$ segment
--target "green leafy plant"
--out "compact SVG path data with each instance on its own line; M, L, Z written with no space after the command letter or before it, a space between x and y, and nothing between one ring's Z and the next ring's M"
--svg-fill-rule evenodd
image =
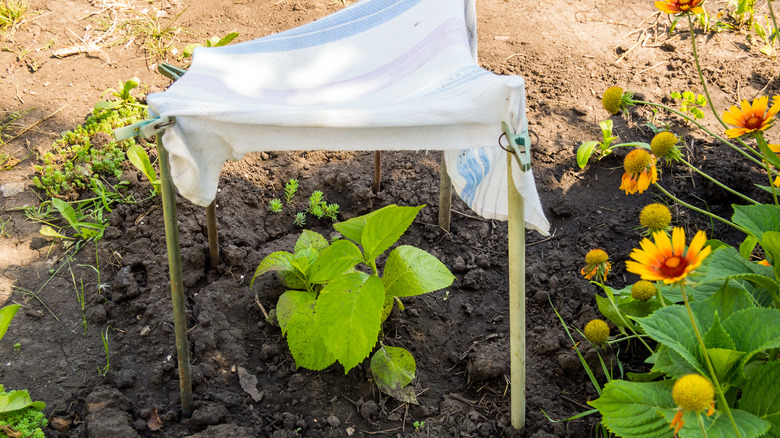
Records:
M590 141L582 143L578 148L576 156L577 162L581 169L585 167L593 154L598 150L600 159L607 156L612 153L612 150L618 147L635 146L643 147L649 149L649 145L645 143L637 142L624 143L612 145L612 142L619 137L613 135L613 124L612 120L605 120L599 123L603 137L601 142L595 141Z
M297 192L299 184L297 179L291 179L285 184L284 191L285 204L289 204L292 200Z
M231 32L221 38L217 36L213 36L209 38L205 41L205 44L201 43L190 44L186 46L183 50L182 55L183 58L190 58L192 55L195 48L202 47L219 47L224 46L232 42L235 38L239 36L239 32Z
M106 363L104 367L98 367L98 372L103 376L107 375L110 370L110 359L109 340L108 333L110 326L105 328L105 332L101 332L101 338L105 353L106 359Z
M137 99L131 94L132 90L140 85L140 78L134 77L123 83L119 82L119 90L111 89L106 90L103 94L103 96L109 93L118 99L109 101L99 101L94 107L96 111L113 110L123 107L137 107L145 109L147 107L139 103Z
M295 217L293 221L293 223L301 228L305 226L306 220L306 216L305 212L298 212Z
M421 421L417 420L418 421L414 421L413 425L415 429L415 431L419 431L423 429L425 426L425 421Z
M27 0L0 0L0 32L5 32L10 29L12 29L21 22L28 8L29 4Z
M159 194L161 189L161 183L158 178L155 170L151 163L148 155L145 149L141 145L135 144L128 148L127 152L127 156L130 163L145 175L152 185L154 194Z
M0 218L0 237L8 237L9 235L7 228L9 223L11 219L10 215L8 218L4 219Z
M173 45L178 38L178 35L185 29L174 25L186 10L186 8L163 25L161 21L161 14L156 13L159 11L152 10L149 14L143 15L138 19L128 22L129 28L129 34L133 37L141 41L141 45L151 59L165 59L169 53L173 51Z
M16 343L15 343L13 347L14 349L14 353L17 354L21 351L22 345L22 344L18 342Z
M271 212L276 213L281 213L282 211L283 205L280 199L276 198L274 198L269 201L268 207Z
M46 407L45 403L41 402L33 402L27 391L23 390L10 391L6 392L1 384L0 387L0 431L6 436L13 437L36 438L44 438L43 428L48 424L46 417L41 411Z
M674 92L670 93L672 98L679 102L681 112L689 114L696 119L704 119L704 113L699 107L704 108L707 104L706 96L700 94L696 94L690 91L685 91L682 93Z
M422 207L402 207L391 205L374 212L335 224L334 228L345 238L330 243L320 234L304 229L292 253L284 251L274 252L261 261L251 281L268 272L276 272L288 289L279 299L276 308L276 317L297 366L319 371L338 361L346 373L367 358L379 342L379 349L374 352L370 365L374 380L381 391L402 401L416 403L415 393L409 385L416 375L416 365L411 353L402 348L386 345L379 338L381 325L401 298L432 292L449 286L455 278L442 263L430 254L413 246L403 245L395 247L388 256L384 266L385 275L381 276L375 260L397 242L409 227ZM371 274L355 269L359 266L367 267Z

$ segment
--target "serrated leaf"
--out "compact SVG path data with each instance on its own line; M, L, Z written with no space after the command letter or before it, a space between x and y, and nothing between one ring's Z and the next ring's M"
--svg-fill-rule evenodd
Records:
M359 248L353 243L347 240L339 240L321 251L309 270L309 282L313 284L323 284L333 279L352 268L363 260L363 255Z
M764 250L770 256L769 259L773 261L773 266L775 279L780 278L780 232L774 231L765 231L760 243ZM776 280L774 284L777 284Z
M719 381L723 382L727 382L726 376L732 369L732 368L737 361L743 357L745 353L731 349L713 348L708 347L707 352Z
M706 375L704 364L700 360L700 350L695 333L691 325L691 321L685 308L679 305L665 307L644 318L638 320L641 326L650 337L679 353L698 373ZM701 323L697 320L697 325L701 328Z
M270 254L263 259L258 266L250 283L250 290L255 279L259 276L265 273L275 271L289 271L293 270L291 262L293 255L285 251L279 251Z
M772 293L769 288L778 288L777 282L767 276L772 274L772 268L748 261L740 256L737 250L731 247L721 247L714 251L711 256L705 261L706 265L703 276L694 277L697 282L692 289L696 300L702 300L719 289L728 278L730 287L739 287L750 293L760 305L767 306L773 305Z
M683 358L679 353L664 346L661 346L655 356L655 363L651 370L653 372L662 373L670 377L678 378L688 374L697 373L699 372Z
M355 272L342 275L332 280L321 290L316 305L316 310L326 347L343 366L346 373L366 358L370 353L377 341L381 322L381 313L384 301L384 289L379 277L359 272Z
M739 402L739 408L770 422L771 426L768 433L767 437L780 438L780 362L776 361L772 361L761 366L749 379L743 387L742 396Z
M743 410L731 408L732 415L742 438L756 438L765 433L769 426L768 422L758 417ZM733 438L735 435L734 427L727 415L723 412L717 411L713 416L701 415L708 438ZM683 427L679 433L679 438L702 438L702 433L697 421L695 412L688 412L682 417L685 422ZM677 411L671 412L664 410L663 415L670 423Z
M351 240L357 244L362 246L362 235L368 218L375 214L378 210L376 211L341 222L334 224L333 227L344 237Z
M731 220L738 225L746 229L749 234L761 241L764 232L769 231L780 231L780 206L765 204L759 204L755 205L733 205L734 213Z
M315 249L308 247L310 248L305 248L293 255L292 259L290 260L290 264L302 274L302 278L305 279L308 277L309 270L311 266L316 260L319 254Z
M414 359L410 352L405 349L397 347L385 346L373 354L371 361L371 371L378 388L383 392L403 402L418 404L413 389L411 392L406 389L407 385L415 378L416 370L416 364Z
M618 306L627 302L633 299L629 296L615 296L615 305L613 305L609 298L596 294L595 297L599 311L616 326L637 329L626 313Z
M708 328L712 326L716 311L721 319L726 319L731 316L734 312L745 309L756 307L753 299L748 292L742 289L730 287L728 284L724 284L719 290L706 299L691 303L691 308L701 321L703 326Z
M315 302L313 301L300 307L297 312L292 315L287 324L287 338L288 346L297 366L316 371L322 370L335 362L335 358L326 346L323 335L324 335L318 316L315 312L316 307Z
M669 427L670 421L665 418L663 412L670 411L673 418L677 409L671 396L672 380L657 382L629 382L621 380L613 380L604 386L601 397L587 403L598 409L602 416L602 421L613 434L635 438L654 438L671 436Z
M3 307L0 311L0 339L3 338L11 322L18 311L21 305L15 304L11 304Z
M714 314L713 320L711 326L708 331L704 334L703 339L707 349L711 348L716 348L735 349L736 347L735 343L729 335L724 329L721 324L719 315L718 315L717 310Z
M576 158L578 166L582 169L586 166L595 149L600 143L596 141L589 141L581 144L577 149Z
M446 266L434 256L421 249L411 246L403 245L394 249L389 255L384 268L384 276L382 280L386 295L402 297L413 296L431 292L450 286L455 278Z
M418 213L425 205L414 207L402 207L394 205L390 205L376 211L367 220L361 237L365 260L372 261L381 254L388 249L403 235L414 220Z
M283 336L286 334L289 320L296 314L301 311L309 311L304 307L311 307L316 299L316 293L312 292L296 290L288 290L278 298L276 309L276 317Z
M736 312L722 323L723 327L729 334L734 341L736 351L746 352L739 362L740 369L756 354L766 349L780 347L780 331L776 328L780 327L780 310L773 308L751 308Z
M329 246L328 241L320 234L310 230L304 230L296 242L294 248L294 253L296 254L305 249L310 248L318 252L322 251Z

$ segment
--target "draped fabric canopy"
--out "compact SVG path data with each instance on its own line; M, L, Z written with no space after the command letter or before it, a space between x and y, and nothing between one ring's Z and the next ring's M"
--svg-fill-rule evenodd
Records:
M227 159L236 160L251 151L288 150L443 150L454 188L471 209L486 218L506 219L508 215L506 153L497 145L504 121L513 133L522 134L525 129L525 81L519 76L498 76L477 66L475 5L473 0L362 0L338 12L298 28L247 42L223 47L196 49L190 69L165 92L148 95L149 108L157 117L175 119L175 123L164 131L163 143L170 156L173 179L181 194L195 203L206 207L215 197L221 168ZM546 236L550 226L543 213L531 171L522 172L514 159L515 185L525 200L525 223Z

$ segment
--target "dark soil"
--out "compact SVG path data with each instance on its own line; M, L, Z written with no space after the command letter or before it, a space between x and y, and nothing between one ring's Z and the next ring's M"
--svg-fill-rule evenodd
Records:
M0 53L0 101L5 112L28 110L18 129L41 122L3 148L23 162L0 173L2 219L11 218L0 242L0 299L24 304L0 346L1 380L8 389L28 388L33 398L47 402L48 437L289 437L393 436L442 437L593 437L598 414L569 422L551 422L589 409L586 402L597 397L552 307L573 328L599 316L594 297L598 290L579 274L587 250L599 247L609 252L614 267L608 283L618 289L637 279L625 272L624 262L639 239L638 212L651 201L668 202L653 190L629 197L619 190L624 149L581 171L575 163L575 150L582 141L601 139L597 123L610 115L601 108L600 93L613 84L639 92L647 100L663 101L671 91L700 90L691 60L688 29L682 21L670 36L666 19L655 17L652 2L485 0L478 2L481 65L500 74L518 74L527 78L530 127L534 134L534 171L552 235L527 234L527 428L516 432L509 424L509 364L507 224L478 218L459 200L454 200L451 233L438 228L439 153L383 153L383 190L372 194L373 153L319 152L251 154L224 167L217 199L221 264L210 270L204 210L180 198L179 221L196 408L191 418L181 417L165 237L159 197L149 198L150 185L129 166L125 176L139 202L114 209L103 241L85 246L73 259L62 243L45 240L17 208L38 202L31 183L36 150L45 150L60 132L80 124L105 89L138 74L151 91L163 90L170 82L154 72L154 62L135 41L125 40L95 51L61 59L52 57L52 51L79 43L91 12L131 14L130 10L105 1L30 1L34 18L4 39L6 47L32 50L26 59L9 52ZM328 201L341 204L340 221L392 204L426 206L401 242L427 250L444 262L458 278L449 289L407 300L405 312L394 312L384 325L385 343L410 349L417 361L418 377L414 382L420 405L407 405L381 394L370 380L366 362L345 375L339 365L319 372L297 369L278 328L266 321L260 306L269 312L284 289L271 275L258 278L251 290L248 283L261 259L272 252L291 249L300 232L289 209L278 216L265 207L290 177L300 179L299 203L314 190L323 190ZM344 6L328 0L218 0L207 2L172 0L150 2L171 17L186 9L177 23L193 34L179 37L189 43L237 29L241 42L306 23ZM762 57L738 33L698 35L697 40L714 101L720 109L758 94L780 94L777 61ZM724 147L711 143L677 121L671 128L686 139L686 159L722 181L762 201L769 195L751 186L767 178ZM685 200L728 218L736 199L677 165L661 170L662 185ZM674 121L634 107L628 117L612 116L619 141L651 141L650 118L658 126ZM723 225L680 207L672 207L675 224L734 244L742 239ZM644 354L633 345L620 344L619 357L626 371L645 371ZM329 223L309 218L307 227L328 237L333 231ZM598 362L595 351L583 341L579 346L591 365ZM83 283L87 303L83 312L76 296ZM98 373L108 362L101 337L108 338L109 373ZM122 3L140 13L148 4ZM52 38L55 47L37 50ZM604 354L614 362L616 349Z

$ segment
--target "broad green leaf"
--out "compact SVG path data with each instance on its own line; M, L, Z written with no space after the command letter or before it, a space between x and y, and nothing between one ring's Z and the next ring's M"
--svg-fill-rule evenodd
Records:
M721 324L719 316L717 312L715 312L711 326L704 335L703 340L707 348L716 348L735 349L736 347L735 343L730 336L724 329Z
M231 32L226 35L213 45L214 47L218 47L226 45L233 41L235 38L239 36L239 32Z
M365 260L368 262L372 261L395 243L405 232L412 223L418 213L425 205L414 207L402 207L394 205L390 205L374 212L374 214L367 218L366 224L363 230L362 239Z
M414 359L410 352L403 348L387 346L382 346L372 357L370 367L375 382L381 391L403 402L418 404L414 391L411 391L411 399L408 392L403 389L414 379L416 372L416 364Z
M44 402L33 402L27 390L16 390L4 395L0 395L0 413L5 414L21 410L29 407L38 410L44 410L46 405Z
M368 218L375 214L378 210L376 211L341 222L333 224L333 227L346 238L351 240L357 244L362 246L362 235Z
M665 376L665 373L661 372L656 372L652 371L647 373L637 373L627 372L626 375L629 381L636 382L650 382L658 380L660 378Z
M259 276L267 272L278 271L292 271L293 269L291 262L293 255L285 251L279 251L270 254L263 259L258 266L250 283L250 290L255 279Z
M732 221L746 229L749 234L757 238L760 242L765 231L780 231L780 206L765 204L758 204L745 206L741 205L734 205L734 214L732 217Z
M319 253L312 248L305 248L296 253L290 261L290 264L299 271L303 280L307 279L311 265L315 262L318 257Z
M671 437L670 422L662 414L669 411L673 417L677 409L671 395L672 379L659 382L629 382L621 380L613 380L604 386L601 397L587 403L598 409L602 416L602 421L611 432L619 436L638 438L648 438Z
M80 232L80 228L78 226L78 217L75 211L72 206L68 203L60 199L56 198L52 198L51 201L52 205L58 210L63 217L76 232Z
M758 239L752 235L748 235L745 239L740 245L739 252L742 257L746 259L750 259L750 257L755 248L758 243Z
M3 338L11 322L18 311L21 305L15 304L11 304L3 307L0 311L0 339Z
M756 354L766 349L780 347L780 310L773 308L751 308L736 312L722 322L723 327L735 342L735 350L746 352L739 363L740 369Z
M726 319L737 311L749 308L756 307L753 299L749 293L742 289L729 287L730 282L724 284L719 290L706 299L691 303L691 307L693 311L702 322L703 330L707 330L713 325L713 318L716 312L719 316L721 320Z
M768 422L758 417L743 410L731 408L731 412L733 416L738 429L742 438L756 438L763 435L770 427ZM703 422L708 438L732 438L736 436L733 425L725 412L717 411L711 416L702 413ZM695 412L689 412L683 415L684 425L679 434L679 438L702 438L702 433L697 421ZM664 409L663 414L666 419L670 424L677 410L670 411Z
M283 337L287 331L287 325L290 319L298 312L303 311L304 307L310 307L314 302L316 298L316 293L312 292L296 290L288 290L278 298L276 309L276 317L282 332Z
M321 290L316 305L316 312L327 348L343 366L346 373L366 358L370 353L377 341L381 323L380 319L384 300L384 289L379 277L359 272L355 272L342 275L332 280Z
M693 288L694 295L697 301L707 298L707 293L713 293L722 286L726 279L730 279L729 283L731 287L738 287L742 288L751 294L759 304L766 306L773 305L772 294L768 288L777 288L777 282L767 276L772 274L772 268L748 261L741 257L737 250L731 247L723 247L714 251L712 255L706 261L707 265L705 275L701 277L695 277L697 283ZM704 286L711 283L709 290Z
M636 300L632 300L621 304L617 307L626 314L634 318L645 317L651 314L662 307L660 301L653 299L646 301Z
M661 373L674 378L678 378L688 374L697 373L699 371L690 364L677 352L662 345L655 355L655 363L651 370L652 372Z
M582 169L586 166L595 149L600 143L596 141L589 141L581 144L578 149L576 154L576 158L578 166Z
M713 366L715 372L720 382L727 382L726 376L731 371L734 364L746 354L732 349L714 348L707 347L707 352Z
M297 254L304 249L309 248L313 249L318 252L322 251L329 246L328 241L320 234L310 230L304 230L294 246L294 253Z
M40 230L40 234L46 237L50 237L66 239L71 239L71 238L58 232L51 227L47 225L43 225Z
M683 306L676 305L661 308L648 317L638 319L639 323L648 335L656 341L664 344L678 353L695 369L701 374L706 375L706 368L700 359L700 348L687 311ZM697 320L697 325L701 327L701 323Z
M780 362L774 361L763 364L749 379L743 387L742 396L739 402L739 408L770 422L771 426L767 437L780 438Z
M128 148L127 153L128 160L140 171L146 176L155 188L155 191L159 191L159 184L156 173L151 163L147 153L143 147L137 144L134 144Z
M384 276L382 280L387 296L407 297L432 292L450 286L455 278L445 265L436 258L423 250L412 246L402 245L394 249L389 255L384 268Z
M321 251L309 270L309 281L313 284L323 284L333 279L352 268L363 260L363 256L359 248L353 242L346 240L339 240Z
M773 262L774 275L775 279L780 279L780 232L774 231L768 231L763 234L763 237L760 243L767 254L771 257L767 257Z
M599 311L616 326L637 329L635 325L624 311L619 308L620 304L623 304L633 299L629 296L615 296L615 305L613 305L609 298L596 294L595 297Z
M318 316L315 312L315 301L310 301L306 305L300 306L287 323L287 338L288 346L297 366L316 371L322 370L335 362L335 358L325 345L322 328L320 324Z

